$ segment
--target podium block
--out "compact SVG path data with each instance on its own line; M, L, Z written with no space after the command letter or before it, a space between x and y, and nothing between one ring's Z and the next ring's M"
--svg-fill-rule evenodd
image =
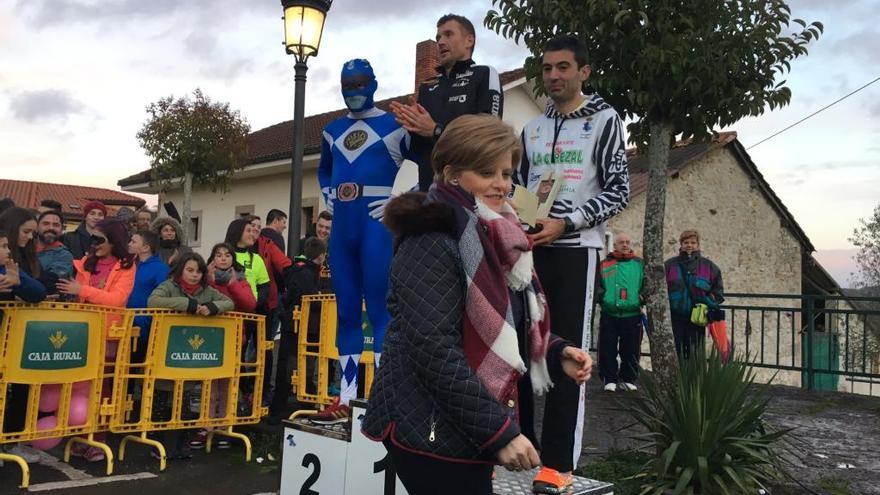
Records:
M509 471L500 466L495 468L496 477L493 483L493 490L496 495L532 495L532 481L536 475L538 470L537 468L530 471L514 472ZM574 483L566 495L613 495L613 486L612 484L575 476Z
M351 401L352 423L353 424L346 468L346 494L407 495L407 491L396 475L389 455L382 444L369 439L361 431L361 422L366 409L366 403L361 401Z
M361 432L361 423L366 407L366 401L351 401L352 422L328 426L312 425L306 417L286 422L284 438L280 495L314 495L325 494L352 495L407 495L406 490L395 473L393 465L383 445L367 438ZM526 472L511 472L496 466L493 487L494 495L532 495L531 485L537 469ZM566 495L613 495L613 485L580 477L575 477L574 484Z
M280 495L291 495L345 494L345 476L348 448L348 442L343 432L320 428L310 428L305 424L296 424L285 427L283 441L283 452Z

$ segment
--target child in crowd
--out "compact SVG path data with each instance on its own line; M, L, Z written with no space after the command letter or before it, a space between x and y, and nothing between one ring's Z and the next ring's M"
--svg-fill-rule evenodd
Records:
M207 266L204 260L198 253L191 252L183 254L170 273L169 278L161 284L153 291L148 300L148 308L165 308L205 316L210 316L234 310L234 305L231 299L208 285Z
M18 265L11 259L10 237L4 230L0 230L0 301L12 301L19 299L31 303L37 303L43 301L47 295L45 287L35 279L31 277L24 271L20 270ZM24 428L29 390L29 385L21 384L11 384L7 397L2 432L19 432ZM40 456L34 449L18 444L10 444L3 447L7 453L21 457L28 463L37 462Z
M190 252L182 255L173 267L168 279L157 287L149 297L147 305L151 308L165 308L203 316L211 316L235 309L231 299L209 285L207 275L208 269L203 258L198 253ZM187 433L174 434L175 445L168 458L177 459L187 459L191 457L187 443ZM162 400L158 397L166 394L166 401L170 391L167 383L157 382L157 400L154 404L154 415L158 413L163 416L162 420L169 420L168 411L162 411ZM184 397L188 396L195 391L184 388ZM220 384L215 381L211 388L218 388ZM201 445L205 445L203 439Z
M156 253L159 241L158 235L150 230L139 230L133 234L128 245L129 253L135 256L137 267L133 289L127 303L127 308L143 308L147 307L148 298L157 287L168 278L169 268ZM141 329L136 348L132 352L132 363L142 363L145 357L151 328L151 318L147 316L136 316L133 324Z
M235 311L252 313L256 310L257 301L245 276L245 268L235 258L235 250L229 243L219 243L214 246L208 259L208 271L207 276L208 282L211 286L231 299L235 306Z
M244 268L235 260L233 247L226 243L219 243L214 246L208 259L207 275L208 283L219 292L230 298L234 304L236 312L253 313L256 307L256 300L245 277ZM212 417L224 417L226 413L226 405L228 400L229 386L229 379L221 379L212 382L210 413ZM203 448L206 441L208 430L202 429L190 442L191 448ZM225 438L221 437L216 440L217 448L228 448L229 444Z

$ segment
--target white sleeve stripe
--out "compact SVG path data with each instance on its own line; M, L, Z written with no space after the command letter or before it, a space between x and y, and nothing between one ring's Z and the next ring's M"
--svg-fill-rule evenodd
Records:
M489 81L489 91L495 91L501 93L502 90L501 85L500 78L495 68L487 65Z
M333 142L333 138L332 137L327 131L323 131L323 138L327 141L328 145L332 146Z

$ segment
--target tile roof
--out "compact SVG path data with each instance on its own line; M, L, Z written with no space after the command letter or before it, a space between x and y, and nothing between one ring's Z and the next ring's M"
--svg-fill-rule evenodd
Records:
M666 175L671 176L679 172L682 168L693 160L712 150L722 147L729 147L734 156L752 178L767 200L777 212L782 220L783 225L787 227L803 246L806 253L813 253L816 249L794 217L770 186L737 138L736 132L722 132L717 135L709 142L694 142L690 140L678 141L669 152L669 163ZM630 176L630 193L631 197L647 192L648 180L648 161L646 156L641 155L634 149L629 149L627 153Z
M83 215L81 209L88 201L97 200L106 204L109 211L114 212L118 207L125 206L135 209L144 206L145 202L142 198L121 192L108 189L84 186L27 181L0 179L0 198L7 197L11 198L17 206L35 210L43 199L53 199L61 203L65 217L71 219L81 219Z
M292 151L293 121L289 120L252 132L248 137L248 164L257 164L291 157ZM322 133L327 124L347 113L348 109L339 109L333 111L306 117L304 124L304 134L305 142L304 155L320 153ZM150 170L146 170L117 181L118 185L124 187L149 182L151 177ZM520 68L499 74L502 86L516 81L525 77L525 70ZM389 105L392 101L407 102L411 95L403 95L376 102L377 107L387 111Z
M726 145L736 140L737 136L736 132L724 132L719 134L710 142L694 142L690 140L677 141L669 153L668 175L672 175L679 171L683 166L712 149ZM646 156L639 154L635 148L627 150L628 167L630 174L630 195L635 196L646 191L648 183L648 160Z

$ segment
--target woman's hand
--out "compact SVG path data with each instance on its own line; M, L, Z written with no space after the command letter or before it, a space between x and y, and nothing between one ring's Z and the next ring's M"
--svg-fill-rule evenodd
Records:
M201 305L201 304L197 306L196 314L204 316L210 316L210 309L205 305Z
M579 385L589 380L591 376L592 368L592 358L588 353L577 347L567 346L562 352L562 367L565 374L571 378Z
M540 465L540 459L536 450L530 441L524 435L520 434L500 450L498 451L497 456L499 463L507 469L511 471L516 471L529 470Z
M56 287L59 293L77 296L80 294L82 287L80 283L75 280L71 279L59 279L57 283L56 282Z
M215 268L214 261L210 261L212 262L207 265L207 274L206 274L209 284L213 285L215 282L215 272L214 274Z
M18 265L9 257L5 265L6 269L5 275L0 275L0 292L10 292L14 287L18 287L21 283Z

